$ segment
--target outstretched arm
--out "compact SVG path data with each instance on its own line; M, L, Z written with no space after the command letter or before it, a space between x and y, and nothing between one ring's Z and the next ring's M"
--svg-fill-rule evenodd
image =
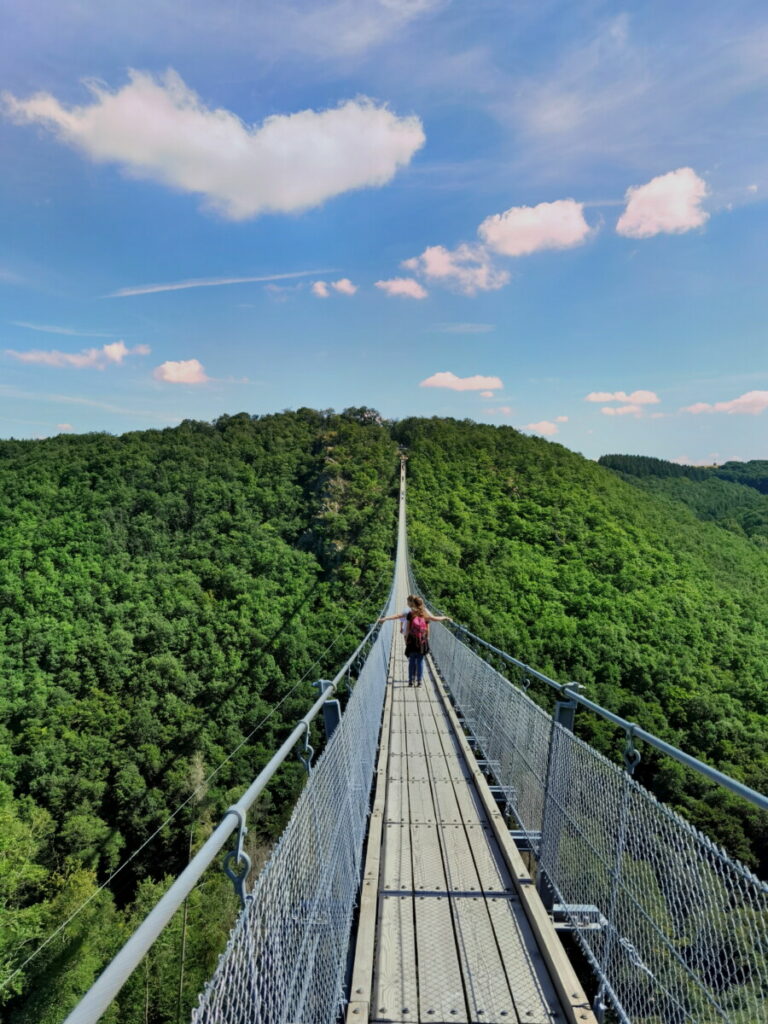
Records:
M380 618L378 620L379 623L392 620L400 619L405 617L401 612L396 614Z
M427 621L454 621L448 616L436 616L427 611L426 616Z

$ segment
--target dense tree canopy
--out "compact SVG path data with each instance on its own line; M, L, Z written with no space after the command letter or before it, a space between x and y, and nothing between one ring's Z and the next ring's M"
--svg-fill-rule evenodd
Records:
M308 672L308 678L222 769L207 792L204 810L194 801L95 899L88 912L0 995L10 1021L60 1020L125 934L125 925L168 875L175 875L206 830L249 782L313 699L312 680L334 672L360 640L389 590L396 500L396 446L375 416L360 408L343 415L305 410L260 418L239 413L211 424L186 422L176 429L113 437L107 435L61 436L43 442L0 442L0 667L4 683L0 703L0 812L11 859L1 859L0 968L5 975L131 852L137 849L208 773L233 751ZM281 773L271 803L263 802L254 824L267 842L285 821L302 777L298 766ZM118 1020L138 1020L133 1003L144 1001L134 982ZM187 980L193 995L206 974L192 971Z
M590 698L764 793L768 788L768 553L753 542L711 524L699 522L684 504L630 486L613 473L551 442L522 435L510 428L436 419L403 421L395 427L396 438L409 447L409 531L411 554L425 591L437 604L482 637L555 678L585 683ZM768 872L768 822L763 814L647 752L638 773L640 780L766 877ZM577 715L580 733L615 758L619 745L613 732L588 714ZM714 482L744 491L741 484Z
M241 414L161 431L0 443L0 985L87 898L88 907L0 991L3 1018L14 1024L60 1021L312 701L311 680L332 674L361 639L389 590L396 523L397 446L409 447L409 530L416 571L428 595L479 634L555 677L588 683L590 697L762 790L767 784L768 579L760 464L750 464L741 478L663 470L634 473L626 461L610 470L550 443L508 429L437 419L386 424L375 410L360 406L340 414L306 409L263 417ZM222 948L236 906L225 879L210 871L108 1013L112 1024L182 1020ZM765 874L766 820L651 758L644 759L641 779ZM302 782L301 768L295 764L283 770L249 822L256 854L280 832ZM579 727L587 738L615 756L615 735L580 712ZM103 889L103 882L183 803L182 811Z

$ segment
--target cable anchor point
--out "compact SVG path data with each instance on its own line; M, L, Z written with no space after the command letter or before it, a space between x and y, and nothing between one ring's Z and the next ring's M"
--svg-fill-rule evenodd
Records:
M247 831L245 813L242 809L236 806L231 806L225 814L235 814L238 820L238 832L235 847L226 854L222 866L224 872L231 881L240 900L241 906L244 910L249 898L245 890L245 884L252 866L251 859L244 850L244 841Z
M298 757L308 775L311 773L312 761L315 751L314 747L310 744L309 737L309 724L305 720L303 723L305 731L303 748L298 753Z
M630 724L626 730L626 740L623 753L624 761L627 773L632 776L641 759L641 755L635 745L635 736L636 724Z

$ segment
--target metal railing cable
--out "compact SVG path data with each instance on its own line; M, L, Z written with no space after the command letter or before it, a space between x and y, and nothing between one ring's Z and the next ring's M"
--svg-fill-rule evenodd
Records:
M271 1014L275 1020L300 1020L309 1006L321 1007L328 1022L334 1019L341 1000L346 951L357 892L392 634L392 622L375 624L332 680L320 680L321 695L237 803L228 809L222 821L63 1024L91 1024L99 1019L205 871L237 828L236 847L225 857L224 866L244 905L219 966L201 997L195 1020L244 1020L230 1008L241 1000L242 991L221 986L229 968L244 962L247 978L244 991L251 1007L267 1005L274 979L279 975L283 987L276 990L281 1005L295 1007L298 1016ZM304 758L309 776L288 825L250 893L247 888L250 861L243 849L247 812L301 738L309 748L309 727L361 659L362 665L346 709L315 766L310 769L311 755ZM404 470L401 466L398 541L394 579L382 612L389 615L403 598L404 532ZM295 941L292 965L274 960L264 937L282 929L283 942L289 933ZM315 926L323 913L327 926L320 942ZM266 913L268 923L248 927ZM274 900L283 907L281 916Z
M561 698L572 701L622 729L631 741L641 740L668 756L753 804L762 810L768 811L768 797L670 744L634 723L619 716L585 697L580 691L581 684L577 682L560 683L510 655L472 632L465 626L452 620L450 630L467 637L502 660L520 670L526 678L538 680L558 692ZM412 590L424 595L411 571L410 582ZM425 597L428 607L443 614L435 604Z
M88 1024L99 1019L145 954L181 905L200 877L218 854L239 825L240 841L245 831L245 817L249 809L266 786L277 769L287 758L296 744L308 731L309 725L320 713L324 704L331 699L362 651L369 647L375 647L380 638L381 629L376 624L369 629L366 636L269 762L236 804L229 808L219 825L83 998L66 1019L65 1024ZM237 850L238 859L242 860L241 841ZM391 592L384 607L388 608L392 601Z
M284 832L250 892L214 976L206 986L193 1013L193 1024L240 1024L247 1022L334 1024L345 1001L344 986L349 943L362 872L362 861L394 624L385 622L365 661L344 714L312 772ZM404 542L404 473L401 469L401 495L396 568L387 615L402 607L406 589Z
M626 751L624 768L609 761L538 705L525 693L525 680L536 673L523 663L506 656L515 683L491 665L442 623L434 623L431 630L431 653L483 762L488 769L537 862L541 894L556 915L568 925L600 982L595 1008L600 1020L608 1005L622 1024L753 1024L768 1019L768 885L632 779L634 746ZM546 678L570 702L581 695ZM624 728L632 725L613 715L609 718ZM629 735L644 738L643 731L634 726Z
M351 629L353 624L349 623L345 628L339 631L329 645L317 657L303 675L242 740L176 808L165 819L144 841L140 846L133 850L109 876L62 922L35 949L12 973L0 981L1 991L51 944L90 904L104 889L108 888L118 875L134 861L139 855L181 812L199 793L204 792L208 785L235 756L266 724L306 680L315 668ZM368 602L373 592L372 588L363 600ZM352 657L359 656L360 646Z

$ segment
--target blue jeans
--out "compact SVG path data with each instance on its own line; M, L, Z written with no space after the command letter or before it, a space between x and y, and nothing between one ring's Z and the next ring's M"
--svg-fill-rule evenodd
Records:
M423 676L424 654L411 654L408 656L409 676L409 684L416 682L421 685Z

